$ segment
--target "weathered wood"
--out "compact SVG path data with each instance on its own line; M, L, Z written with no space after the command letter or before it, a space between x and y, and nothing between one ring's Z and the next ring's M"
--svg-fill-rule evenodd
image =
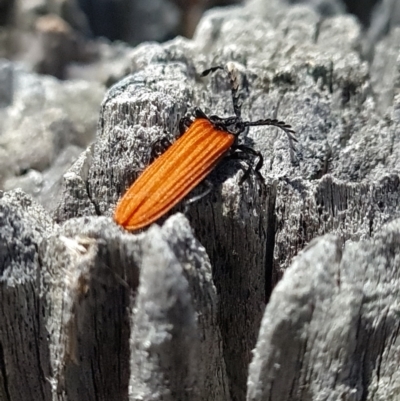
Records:
M276 284L297 253L314 238L327 232L336 234L343 241L355 241L364 240L374 235L388 222L400 215L400 180L398 174L391 174L377 181L356 183L346 182L336 179L330 175L325 175L322 179L309 183L305 183L298 180L286 180L278 185L274 212L276 217L275 244L274 275L272 281Z
M107 218L92 217L71 219L61 227L54 226L41 208L20 192L11 192L1 198L0 258L2 269L1 292L3 311L0 321L1 349L1 392L5 399L82 400L147 399L156 393L165 399L230 399L221 344L221 336L217 321L217 295L212 282L211 269L205 250L193 237L190 228L182 216L173 217L161 228L155 227L145 235L134 235L124 232ZM27 386L20 386L21 377L25 378ZM31 372L42 372L38 376Z
M400 295L400 220L395 220L371 240L344 244L336 236L328 235L313 241L301 252L275 289L265 312L256 349L249 371L247 400L302 400L317 399L334 400L338 399L353 400L397 400L400 396L398 361L400 353L399 321L400 311L399 299Z
M0 326L0 400L51 400L51 388L48 379L51 375L50 360L50 352L47 341L49 334L46 329L40 297L40 280L41 268L38 250L44 237L52 230L52 223L45 210L20 191L13 193L0 194L0 297L1 301Z
M152 227L148 232L148 236L142 245L146 253L142 258L141 281L132 322L130 400L152 399L178 400L229 399L229 394L217 315L217 303L216 292L211 280L211 270L204 250L193 238L189 227L175 217L168 220L162 229Z

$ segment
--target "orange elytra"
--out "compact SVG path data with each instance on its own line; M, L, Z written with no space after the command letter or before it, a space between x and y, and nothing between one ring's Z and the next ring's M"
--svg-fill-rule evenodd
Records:
M255 168L250 164L242 179L247 177L251 170L258 172L262 165L263 159L260 153L248 147L238 143L239 135L248 127L253 126L266 125L278 127L286 132L291 146L295 140L291 127L283 122L273 119L266 119L253 122L243 121L240 115L239 99L237 95L238 83L234 70L228 70L231 86L235 117L222 118L215 116L208 116L199 109L195 109L194 120L187 117L182 119L180 125L181 131L186 130L166 151L147 167L134 183L127 190L118 203L114 213L114 221L129 231L133 231L146 227L164 215L180 202L193 189L202 182L224 156L228 155L244 160L254 157L258 159ZM203 72L202 77L223 67L217 66Z

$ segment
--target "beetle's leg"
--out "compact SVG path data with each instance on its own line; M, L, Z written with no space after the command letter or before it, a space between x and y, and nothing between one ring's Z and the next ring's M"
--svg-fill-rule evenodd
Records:
M258 159L255 165L254 169L255 171L259 171L263 165L263 158L262 153L250 147L243 145L235 145L233 148L234 151L238 150L241 152L236 152L232 154L240 156L238 158L245 159L249 159L254 156L253 160L257 158ZM243 157L238 155L242 155L245 157Z
M225 69L221 66L214 66L216 67L212 67L203 71L203 72L199 75L203 77L209 75L209 74L214 72L219 69L223 70Z
M193 111L193 116L194 114L195 118L203 118L209 120L209 118L200 108L196 107L195 107Z
M193 111L188 112L185 116L180 119L179 124L179 129L180 135L183 135L193 122L195 117L196 118L203 118L209 120L209 118L200 108L196 107L192 110Z
M168 137L164 136L164 137L158 139L154 141L151 145L150 160L152 161L158 157L168 149L172 144Z
M183 117L182 117L179 122L179 131L180 135L183 135L193 122L191 115L187 115Z
M207 179L206 178L203 182L207 187L203 192L190 198L185 201L184 202L184 212L185 214L189 211L188 210L189 205L193 203L198 201L209 194L212 190L214 186L213 185L211 181Z
M246 161L247 165L247 168L239 182L240 186L249 176L251 171L254 171L261 182L265 182L260 172L260 170L263 164L263 157L261 153L257 151L250 147L243 145L236 145L233 149L234 152L228 157L241 160Z
M240 160L245 162L246 164L246 169L244 169L241 165L241 167L244 172L242 177L239 182L239 185L243 185L242 184L249 176L251 171L253 170L252 165L252 161L248 160L250 159L248 154L245 154L241 152L235 152L225 158L227 159L236 160Z

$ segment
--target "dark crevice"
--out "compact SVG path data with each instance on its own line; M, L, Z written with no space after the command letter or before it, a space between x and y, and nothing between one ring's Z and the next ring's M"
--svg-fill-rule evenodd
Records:
M395 344L397 340L398 336L399 338L400 328L400 321L398 325L397 324L397 329L393 331L391 338L390 345L391 346Z
M395 140L397 139L396 130L397 126L392 132L390 144L390 148L389 153L390 156L393 155L394 148L395 144Z
M378 386L379 384L381 374L381 370L383 355L385 351L385 344L387 336L386 325L387 318L388 314L388 310L386 312L383 319L382 326L382 330L383 334L382 338L382 342L378 356L378 362L376 371Z
M313 39L315 44L319 43L318 42L319 36L321 30L321 26L323 21L322 17L316 24L315 27L314 37Z
M330 62L329 70L328 81L328 85L329 91L332 95L333 93L333 72L334 68L333 66L333 62Z
M335 186L334 188L331 182L330 193L331 211L333 219L335 216L336 218L335 213L335 204L334 191L336 190Z
M368 398L369 393L369 389L368 385L369 379L367 372L368 366L368 357L367 352L365 349L362 351L361 364L361 376L362 390L360 396L360 401L366 401ZM369 342L369 337L370 337L368 333L366 333L365 340L363 343L367 345ZM361 317L362 319L361 312L362 314L361 309L360 307L360 313L359 326L360 330L364 330L361 327ZM365 331L365 326L364 329Z
M369 221L369 236L372 238L374 230L373 229L374 221L372 216Z
M0 341L0 371L3 378L4 390L7 398L8 399L4 401L9 401L12 399L11 398L8 387L9 387L8 382L6 369L6 365L4 359L4 355L2 343Z
M270 193L268 197L267 222L266 244L265 265L265 298L266 304L268 304L272 291L273 279L272 281L274 262L273 264L274 256L275 241L276 229L276 221L275 206L276 202L277 190L276 184L272 184L270 188Z
M33 302L35 306L36 313L32 320L32 326L34 334L33 337L33 343L34 341L33 348L35 349L36 357L38 364L39 375L41 379L40 382L42 383L46 383L45 377L46 377L45 373L43 370L40 348L41 349L40 339L41 337L40 331L41 327L40 320L41 322L40 307L40 302L35 292L35 287L33 284L31 290L34 297ZM46 398L44 393L44 389L42 385L40 385L39 390L41 393L42 399L45 400ZM29 302L28 298L27 300L28 304Z
M46 383L46 374L43 369L44 363L47 365L50 364L48 360L42 362L41 353L41 347L45 344L41 344L42 336L42 331L44 328L42 324L43 322L43 315L40 313L42 305L42 298L37 294L41 294L42 290L40 276L43 269L43 261L41 255L39 246L35 243L34 245L36 252L38 262L37 263L36 275L35 280L32 287L32 294L34 294L34 301L36 313L36 322L33 323L33 327L35 331L35 335L34 338L37 356L38 364L39 372L40 370L41 383ZM40 390L42 393L42 400L46 399L45 392L44 394L45 388L42 386L40 386Z
M97 387L96 376L97 368L94 366L93 359L90 361L91 369L90 369L92 380L94 392L94 396L96 401L99 401L99 392ZM97 363L97 367L99 367L99 366ZM96 362L98 363L98 361Z
M102 216L102 214L99 207L96 203L92 198L90 191L89 185L89 181L87 180L85 181L86 191L87 195L89 199L95 210L97 216Z

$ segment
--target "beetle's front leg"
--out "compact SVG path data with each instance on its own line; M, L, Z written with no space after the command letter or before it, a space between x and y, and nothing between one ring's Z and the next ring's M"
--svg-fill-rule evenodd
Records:
M196 107L194 109L189 112L183 117L180 119L179 124L179 129L180 135L183 135L190 126L194 121L194 120L198 118L202 118L206 119L210 121L209 117L200 109L200 108Z
M150 149L150 159L151 163L153 161L166 151L172 144L172 142L168 139L167 135L152 142Z
M242 184L249 176L251 171L253 171L261 182L265 182L260 172L260 170L263 164L263 157L261 153L257 151L250 147L243 145L237 145L233 147L232 152L228 157L232 159L238 159L246 162L247 168L244 173L238 184Z
M180 136L183 135L193 122L193 118L191 114L188 114L186 115L180 119L179 124L179 130Z

